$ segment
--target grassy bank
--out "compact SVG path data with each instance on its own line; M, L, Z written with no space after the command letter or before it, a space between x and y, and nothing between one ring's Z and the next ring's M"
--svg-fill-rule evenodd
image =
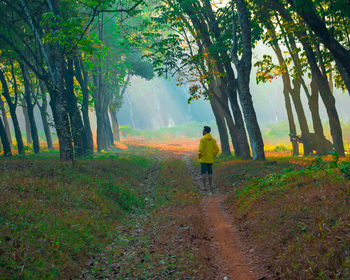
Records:
M274 277L280 279L350 279L350 233L349 228L350 220L349 216L350 210L350 162L341 162L335 157L326 162L321 158L301 160L289 159L270 161L265 163L251 162L239 165L234 165L230 162L222 162L217 169L218 180L232 192L227 202L243 236L247 237L247 242L253 245L256 251ZM224 173L232 175L224 177Z
M60 163L56 156L51 155L38 157L30 156L23 158L0 159L0 279L66 279L77 276L83 263L94 254L102 250L110 241L119 222L130 213L142 208L144 204L142 189L138 186L143 182L151 161L146 156L127 156L103 155L92 158L77 161L74 168L71 163Z

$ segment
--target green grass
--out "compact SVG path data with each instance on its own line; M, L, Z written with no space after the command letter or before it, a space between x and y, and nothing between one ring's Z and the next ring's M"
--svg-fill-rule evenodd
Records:
M144 180L151 161L147 156L115 156L110 154L97 156L89 159L78 160L73 168L71 163L61 163L55 155L19 157L0 160L0 279L67 279L78 274L82 264L94 254L101 251L114 238L116 225L131 213L141 211L145 207L143 189L139 186Z

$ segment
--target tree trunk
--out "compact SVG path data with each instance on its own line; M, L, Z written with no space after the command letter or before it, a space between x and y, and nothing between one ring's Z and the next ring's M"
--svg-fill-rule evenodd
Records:
M115 142L120 142L120 133L119 124L118 122L116 109L114 109L110 107L109 109L110 117L112 121L113 137Z
M32 139L30 124L28 112L27 103L25 97L24 98L22 101L22 109L25 123L26 137L26 141L28 145L29 145L33 144Z
M12 155L10 143L8 140L8 137L6 132L5 127L3 123L1 117L0 120L0 135L1 141L3 148L4 152L4 156L7 157Z
M238 80L238 86L239 96L244 118L248 133L254 160L265 160L264 145L259 125L258 124L249 86L251 70L252 50L251 32L250 15L244 0L234 0L237 6L238 16L238 20L241 28L242 40L242 47L243 49L240 61L237 56L237 43L236 32L234 32L234 45L233 61L237 69L238 75L237 82ZM236 19L233 20L234 28L236 25Z
M48 150L52 150L54 149L53 144L51 133L48 121L47 114L47 101L46 92L43 84L40 80L39 84L41 93L41 98L42 102L41 106L38 104L42 120L44 130L47 144L48 148Z
M50 94L50 106L52 111L56 129L58 140L59 140L60 158L63 161L73 161L73 152L72 137L70 129L69 117L67 112L64 106L64 102L63 98L62 93L54 89L50 89L48 85L49 90ZM62 87L60 90L64 90Z
M218 128L220 140L221 148L223 156L224 155L231 155L231 151L230 150L228 134L224 116L216 104L214 100L212 100L211 103L211 105L215 118Z
M307 155L311 154L313 151L311 145L309 128L308 125L303 106L301 101L300 94L300 83L299 86L296 86L297 82L296 80L294 83L294 88L291 93L292 98L297 115L301 132L302 144L303 142L304 148L304 154Z
M309 106L312 116L313 125L314 131L317 136L321 138L325 138L322 123L319 112L318 95L318 90L316 81L315 80L313 76L310 84L311 90L311 95L309 101Z
M284 89L283 92L285 100L285 105L287 113L288 120L289 126L290 136L290 140L292 144L293 155L299 155L299 147L297 139L297 134L296 127L293 114L290 98L289 91L288 91Z
M248 141L245 127L241 111L238 104L237 99L237 88L235 79L235 75L230 62L230 59L227 53L227 50L219 49L220 55L215 61L218 69L220 73L226 72L227 77L222 77L226 86L224 92L228 97L230 102L231 108L233 114L234 120L238 135L237 136L241 141L240 147L239 151L236 151L236 155L244 159L250 159L250 149ZM204 11L209 19L207 22L209 28L212 34L214 34L216 42L220 45L224 44L223 39L219 25L214 13L210 0L203 0L204 7Z
M223 115L227 124L228 130L231 137L231 139L235 154L237 157L241 157L242 145L242 139L238 139L238 132L235 124L229 110L228 104L228 100L227 96L222 94L220 90L216 89L216 91L214 88L213 92L215 92L213 98L213 105L217 107L217 111L221 112Z
M328 82L322 74L317 64L316 60L315 55L310 45L306 41L304 37L300 37L302 43L308 60L311 68L312 76L314 77L322 99L327 111L333 143L336 150L340 156L344 156L345 154L341 127L340 122L337 111L335 105L335 99L331 92Z
M24 97L25 98L29 124L30 124L30 134L32 138L33 149L35 154L41 153L40 152L40 146L38 132L35 120L34 113L34 108L32 102L32 96L31 87L27 70L24 65L20 62L20 65L22 72L24 83L25 88Z
M230 82L229 82L227 90L232 112L237 130L237 137L240 141L240 157L243 159L251 159L250 151L250 147L248 141L245 127L244 122L240 108L238 104L236 87ZM234 77L230 77L229 73L228 75L228 80L233 81L230 79L234 79ZM228 73L230 72L225 72Z
M104 106L103 115L104 123L106 130L107 142L108 148L114 146L114 141L112 128L110 119L109 118L108 111L109 105L109 101L106 101L106 105Z
M0 95L0 108L3 121L3 122L7 136L8 136L8 140L11 146L13 145L12 140L10 128L9 123L7 117L5 106L5 105Z
M5 77L3 72L1 68L0 70L0 78L3 88L3 94L8 104L11 117L15 133L15 137L17 142L18 153L23 156L25 153L22 136L19 124L16 113L16 104L12 102L10 95Z
M70 59L68 59L68 69L66 69L65 74L66 87L65 94L65 100L67 104L68 112L69 113L71 126L74 145L75 155L77 157L85 156L88 148L87 138L84 126L81 117L77 104L77 99L74 93L74 78L73 61Z
M335 58L336 65L341 76L348 90L349 95L350 93L350 78L345 71L344 67L343 66L339 61L339 60Z
M67 113L66 107L67 107L64 96L65 89L64 88L64 65L63 54L57 51L52 53L51 57L52 61L49 63L52 67L52 83L46 84L46 86L50 94L50 105L53 115L57 135L59 142L60 156L60 160L65 161L73 161L74 157L73 153L72 136L68 112Z
M86 72L85 74L84 66L82 60L83 59L75 59L74 63L75 67L75 76L77 79L80 85L82 92L83 96L82 109L82 114L87 138L88 146L88 151L89 153L93 153L94 149L93 136L91 128L90 120L89 115L89 102L90 96L87 84L88 84L87 79L88 78Z
M270 21L268 24L268 29L270 32L273 40L272 47L276 55L278 60L281 67L285 67L286 71L282 74L283 86L283 93L285 101L285 106L287 114L289 127L289 132L290 140L292 144L293 155L299 155L299 148L296 128L292 108L290 97L290 93L292 92L291 81L288 69L285 64L285 61L283 57L282 52L278 44L275 32L274 27ZM295 82L294 88L296 86L300 87L299 81L298 79L296 84Z

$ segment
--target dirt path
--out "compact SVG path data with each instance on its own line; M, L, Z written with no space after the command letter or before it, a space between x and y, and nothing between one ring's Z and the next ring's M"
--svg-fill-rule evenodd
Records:
M237 230L231 222L230 219L222 206L222 203L226 197L223 195L215 195L203 199L202 206L207 219L208 220L209 232L212 239L212 249L217 267L218 267L217 279L249 280L256 280L258 278L253 272L251 263L247 259L242 249L242 245L240 242L239 234Z
M203 213L207 222L208 229L211 240L211 252L214 262L213 266L217 267L216 275L216 279L221 279L228 280L232 279L237 280L251 280L264 279L266 278L256 275L262 273L257 273L252 260L251 261L248 255L247 250L243 250L244 248L240 241L240 236L238 231L232 223L232 219L225 210L223 206L223 202L227 196L218 193L212 196L208 196L206 190L201 188L201 184L199 171L194 166L189 157L184 158L189 171L192 176L195 183L201 192L207 195L202 200L202 205Z

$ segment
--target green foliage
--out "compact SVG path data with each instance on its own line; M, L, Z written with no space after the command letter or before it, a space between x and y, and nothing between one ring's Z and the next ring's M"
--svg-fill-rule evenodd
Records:
M348 161L344 161L340 163L340 172L348 179L350 179L350 162Z
M339 156L335 153L333 153L331 161L325 161L322 156L318 156L312 161L310 165L303 169L296 170L289 168L284 169L279 173L275 173L269 174L264 177L260 178L253 178L251 182L247 186L242 189L235 189L235 194L237 198L244 197L249 197L249 200L255 199L257 195L274 190L285 190L292 178L296 180L291 186L295 184L298 180L298 176L307 176L311 178L317 173L334 174L338 172L343 173L346 178L349 178L350 166L349 162L342 162L339 166Z
M142 201L137 197L137 194L126 187L120 186L113 184L114 183L110 181L106 181L108 182L102 183L100 189L100 193L104 195L109 199L113 200L114 201L124 210L129 211L135 208L136 207L142 207L143 205Z

